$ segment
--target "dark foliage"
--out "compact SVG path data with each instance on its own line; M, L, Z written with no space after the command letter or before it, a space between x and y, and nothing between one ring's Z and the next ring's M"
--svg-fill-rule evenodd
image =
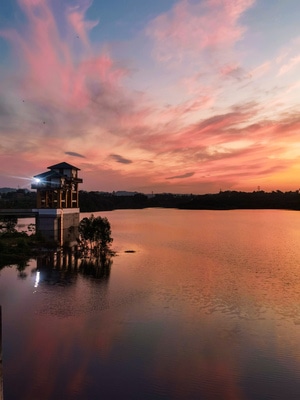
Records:
M181 203L178 208L189 209L287 209L300 210L300 195L298 191L294 192L287 192L275 191L268 193L263 191L249 192L226 191L215 194L210 194L199 196L195 196L191 197L190 201Z
M34 235L29 236L23 232L15 232L4 232L0 234L0 269L8 265L15 264L22 269L26 266L28 261L35 253L34 245L36 244Z
M113 240L111 236L111 229L109 221L106 217L96 217L92 214L89 218L83 218L80 222L78 229L79 235L79 242L84 251L91 252L93 256L97 256L109 251L108 250Z
M132 196L118 196L111 193L93 192L95 191L90 192L80 191L79 194L79 200L80 208L81 212L109 211L116 209L138 209L148 207L147 203L148 199L146 195L142 194L136 194Z
M167 193L159 194L148 197L142 194L137 194L133 196L118 196L109 193L91 192L80 192L80 207L82 212L90 212L120 209L136 209L152 207L177 208L184 209L214 209L218 210L233 209L285 209L300 210L300 195L298 191L283 192L279 191L267 192L261 191L249 192L225 191L215 194L193 195L179 195Z
M16 231L17 219L16 217L10 216L1 216L0 219L0 233L11 233Z
M300 210L300 196L299 191L295 191L283 192L278 190L273 192L256 191L252 192L230 191L221 191L216 194L208 194L200 195L186 194L182 195L167 193L163 193L152 196L147 196L141 193L126 196L119 196L113 193L100 192L94 191L89 192L85 191L80 191L79 196L80 212L85 212L108 211L118 209L138 209L152 207L179 208L184 209L285 209ZM21 190L1 194L0 203L0 208L18 209L31 209L36 207L36 192L28 192Z
M21 189L11 192L3 193L1 194L0 203L0 208L7 209L31 209L36 207L36 193L34 192L25 191Z

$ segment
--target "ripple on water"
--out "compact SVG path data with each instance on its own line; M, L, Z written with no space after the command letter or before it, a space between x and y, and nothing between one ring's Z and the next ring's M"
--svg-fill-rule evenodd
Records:
M42 314L60 317L70 317L97 311L102 311L137 304L148 296L148 293L144 290L135 289L126 291L127 290L119 291L117 294L111 295L108 283L100 283L96 280L92 281L86 280L79 282L81 278L78 278L76 286L67 285L44 286L43 289L36 293L38 297L36 304L38 314Z

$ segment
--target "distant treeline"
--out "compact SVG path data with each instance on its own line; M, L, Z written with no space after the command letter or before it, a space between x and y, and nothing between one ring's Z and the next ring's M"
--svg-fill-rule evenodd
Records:
M80 212L87 212L106 211L118 209L135 209L155 207L189 209L213 209L217 210L236 209L283 209L300 210L300 195L299 191L282 192L278 190L270 192L258 191L250 192L228 191L221 191L216 194L192 195L182 195L167 193L157 194L149 196L139 193L132 195L119 196L114 193L109 193L93 191L80 191L79 196ZM36 207L36 193L19 190L14 192L9 192L1 195L0 202L0 208L17 208L28 209Z
M7 209L32 209L36 207L36 192L31 192L26 190L20 189L12 191L11 192L1 193L0 198L0 208Z
M217 210L236 209L285 209L300 210L300 196L299 191L291 192L283 192L279 191L269 192L260 191L250 192L226 191L216 194L192 195L158 194L151 196L147 196L143 194L136 194L132 196L117 196L110 193L88 192L80 191L80 208L82 212L90 212L119 209L134 209L154 207L190 209L213 209Z

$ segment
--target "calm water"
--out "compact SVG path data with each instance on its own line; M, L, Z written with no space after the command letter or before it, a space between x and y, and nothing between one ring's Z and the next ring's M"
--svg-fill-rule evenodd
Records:
M141 210L121 210L99 214L107 217L111 223L114 240L113 247L119 254L114 258L109 275L96 278L79 273L68 267L49 271L41 267L38 275L36 261L32 260L22 275L13 265L0 271L0 301L3 317L4 400L21 400L166 399L208 399L233 400L300 399L300 212L270 210L266 211L195 211L156 209Z

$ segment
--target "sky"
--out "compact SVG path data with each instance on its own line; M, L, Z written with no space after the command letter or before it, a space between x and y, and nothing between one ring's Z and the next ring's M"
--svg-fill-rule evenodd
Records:
M298 190L300 186L300 0L125 0L0 0L0 187L30 188L33 176L46 171L49 166L64 161L80 168L81 190L117 191L123 190L147 193L214 193L227 190L249 191Z

